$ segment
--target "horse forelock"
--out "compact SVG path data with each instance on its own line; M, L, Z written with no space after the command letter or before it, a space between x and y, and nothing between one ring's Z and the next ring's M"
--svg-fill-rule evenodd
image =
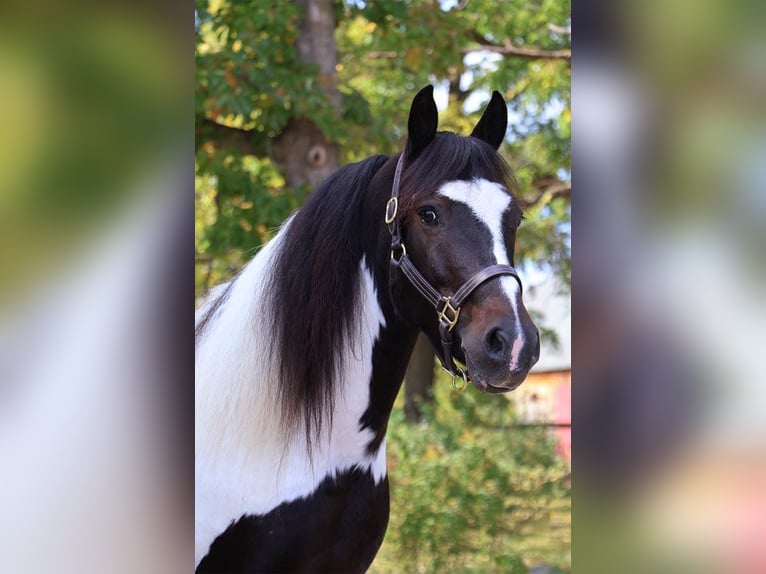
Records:
M518 187L513 172L501 155L491 146L485 142L473 137L464 137L448 132L440 132L411 165L406 166L402 177L400 201L403 207L405 218L413 202L422 195L435 193L445 182L461 180L482 179L499 184L513 196Z

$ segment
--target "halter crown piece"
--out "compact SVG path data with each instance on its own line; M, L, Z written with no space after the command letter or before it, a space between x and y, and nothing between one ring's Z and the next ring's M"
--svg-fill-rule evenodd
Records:
M398 215L398 197L405 153L401 153L397 163L392 188L391 196L386 205L385 214L385 221L392 236L390 262L393 271L399 269L416 289L434 308L437 315L442 351L439 357L442 367L452 378L453 387L459 390L464 390L470 378L469 374L455 363L452 351L453 339L452 332L459 319L462 304L479 286L488 280L498 276L507 275L513 276L521 285L520 279L515 269L509 265L492 265L476 273L451 295L443 295L433 287L427 279L421 274L408 256L401 236ZM460 386L456 381L462 379Z

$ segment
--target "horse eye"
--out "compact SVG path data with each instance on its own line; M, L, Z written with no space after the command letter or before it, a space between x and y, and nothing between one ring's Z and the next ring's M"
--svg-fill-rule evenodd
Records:
M431 207L425 207L418 210L418 214L422 222L427 225L434 225L438 224L439 220L438 216L435 210Z

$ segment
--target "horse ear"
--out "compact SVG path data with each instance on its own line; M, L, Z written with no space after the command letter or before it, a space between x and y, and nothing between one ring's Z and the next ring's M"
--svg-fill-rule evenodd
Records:
M408 138L405 150L405 156L410 161L416 159L425 148L435 138L438 120L438 112L433 97L433 86L429 85L419 91L414 98L411 107L408 122Z
M507 127L507 106L501 94L497 91L493 91L490 102L479 121L470 135L482 140L491 145L497 150L504 139Z

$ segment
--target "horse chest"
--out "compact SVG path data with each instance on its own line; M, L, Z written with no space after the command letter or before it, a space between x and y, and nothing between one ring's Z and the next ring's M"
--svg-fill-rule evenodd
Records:
M377 482L370 471L354 468L325 479L314 492L307 496L278 506L266 514L242 516L217 537L197 568L196 573L222 572L363 572L369 567L383 540L389 516L389 490L387 477Z

